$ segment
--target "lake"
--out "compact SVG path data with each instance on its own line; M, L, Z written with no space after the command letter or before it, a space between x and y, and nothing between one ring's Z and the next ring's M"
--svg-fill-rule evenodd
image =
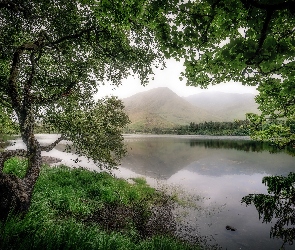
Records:
M124 135L128 153L118 170L114 171L115 175L126 178L137 176L145 176L148 182L154 186L160 185L183 192L193 197L196 209L187 210L182 222L189 222L189 232L192 236L196 235L201 236L211 244L217 244L224 249L279 249L283 243L281 239L271 239L269 235L272 224L265 224L259 221L258 213L254 206L247 206L241 203L242 197L251 193L267 193L267 188L261 181L265 175L286 175L294 170L294 157L284 152L268 152L272 149L264 144L251 142L248 137L220 137L198 136ZM43 155L54 156L63 159L62 163L74 166L81 166L96 170L95 166L84 158L78 164L73 161L76 157L70 154L63 152L64 146L60 145L50 152L44 152ZM39 140L44 144L50 143L57 135L38 135ZM225 229L227 225L236 228L236 232ZM18 141L12 148L24 146ZM294 246L286 245L286 249L294 249Z

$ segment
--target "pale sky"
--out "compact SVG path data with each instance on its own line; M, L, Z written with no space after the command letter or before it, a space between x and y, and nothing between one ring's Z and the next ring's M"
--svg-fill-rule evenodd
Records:
M182 97L191 95L203 92L215 91L233 93L249 93L258 94L256 87L246 86L241 85L243 84L232 82L224 83L213 86L209 86L208 89L202 89L198 87L186 86L185 84L185 80L181 81L179 80L180 74L184 69L181 62L178 62L174 60L170 60L166 62L166 67L164 70L156 69L154 72L154 80L151 80L149 84L145 87L141 85L139 79L135 79L132 77L125 79L119 87L113 86L110 84L99 87L99 92L95 97L100 98L106 96L117 96L120 98L125 98L133 95L139 92L147 91L148 90L159 87L167 87L169 88L178 95Z

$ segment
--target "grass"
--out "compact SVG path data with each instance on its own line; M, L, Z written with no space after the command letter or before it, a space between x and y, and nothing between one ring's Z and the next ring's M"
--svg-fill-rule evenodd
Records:
M97 173L82 169L71 169L65 166L53 167L43 166L40 176L36 184L29 213L22 219L11 215L5 223L0 223L0 249L90 249L195 249L201 249L197 246L182 242L173 235L174 225L173 219L168 212L171 204L166 195L148 186L145 180L140 178L133 179L134 184L130 184L126 180L115 178L106 173ZM26 161L14 158L6 162L4 172L23 177L26 170ZM155 215L153 208L161 208L159 214ZM165 221L161 223L160 217L164 217Z

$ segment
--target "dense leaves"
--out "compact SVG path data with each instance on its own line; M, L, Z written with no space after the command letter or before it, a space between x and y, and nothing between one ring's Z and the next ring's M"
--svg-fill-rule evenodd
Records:
M29 208L33 189L40 172L41 162L41 151L49 151L63 139L71 140L75 149L81 155L93 158L100 167L115 167L124 153L121 130L128 122L121 102L113 98L95 102L93 98L100 84L109 81L116 85L120 84L121 80L129 76L137 76L142 84L146 84L152 75L152 67L164 66L164 56L169 56L163 45L168 38L165 33L170 26L169 12L175 7L174 0L156 0L106 1L78 0L74 1L62 0L53 1L41 0L0 0L0 108L9 110L8 115L15 114L21 136L26 146L26 150L16 150L12 152L3 152L0 156L0 193L3 198L0 202L2 215L7 214L11 208L21 207L23 214ZM4 162L12 156L28 157L28 168L25 175L22 179L3 173ZM41 146L34 134L37 123L46 123L62 136L58 140L47 146Z
M0 101L1 106L14 111L19 123L21 136L28 147L35 148L36 140L33 136L36 122L50 122L54 127L56 132L62 133L63 138L71 139L79 152L109 166L113 166L117 163L123 152L120 134L120 129L126 125L128 120L123 113L123 107L118 100L113 99L94 102L93 97L98 90L98 86L106 81L110 81L116 85L120 84L121 80L130 75L138 76L142 84L146 84L152 75L152 66L162 67L164 63L164 54L168 55L164 48L165 36L164 31L169 25L169 14L175 5L174 1L163 0L151 1L145 0L119 1L83 1L41 1L0 1L0 20L1 24L0 37L0 93L2 97ZM95 150L99 156L95 157Z
M103 167L112 167L117 165L120 159L125 154L125 149L123 143L123 137L121 134L121 127L129 122L129 118L124 112L122 102L114 97L100 100L92 105L88 104L87 108L76 104L76 109L72 110L71 104L64 104L62 111L58 112L47 113L47 116L44 121L48 125L52 126L55 130L59 131L74 144L76 153L80 155L85 155L95 161L98 166ZM60 107L56 107L57 110L62 108Z
M0 135L2 135L13 134L17 132L17 125L12 119L12 114L5 109L0 106ZM1 137L0 140L2 139Z
M256 100L262 111L261 119L270 118L274 120L281 118L287 123L281 123L282 128L278 127L269 129L267 134L254 133L255 138L275 142L273 133L283 133L289 127L287 122L294 121L294 110L295 106L294 97L294 75L295 38L294 34L295 18L295 3L291 0L277 0L273 1L255 0L206 0L204 1L188 1L179 5L175 12L176 18L171 34L171 41L177 45L168 47L178 54L184 54L186 68L184 74L188 81L188 85L205 87L230 80L240 82L245 85L257 86L260 93ZM288 138L283 134L284 140L278 140L278 144L294 144L294 131L293 136Z

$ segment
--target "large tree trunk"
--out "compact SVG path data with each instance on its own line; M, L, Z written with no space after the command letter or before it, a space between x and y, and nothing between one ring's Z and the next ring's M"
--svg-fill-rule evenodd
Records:
M16 155L24 155L25 150L20 150L12 151L8 153L3 152L0 161L1 165L0 170L0 220L5 221L10 212L11 213L23 216L26 214L30 208L31 200L35 184L39 176L41 164L41 148L39 142L35 138L33 134L27 142L27 149L26 156L28 159L28 166L26 174L23 179L17 177L13 175L6 174L2 172L4 163L7 159L12 157Z
M5 221L10 212L19 215L24 215L28 210L30 206L31 196L32 194L27 186L23 180L13 175L9 175L0 173L0 193L1 197L0 204L0 220Z

